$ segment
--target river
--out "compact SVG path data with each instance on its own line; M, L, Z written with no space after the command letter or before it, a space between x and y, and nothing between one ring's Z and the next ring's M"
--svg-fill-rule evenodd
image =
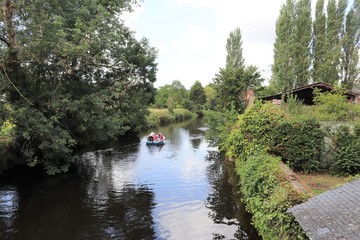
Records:
M165 146L146 146L146 135L141 136L140 141L126 144L118 144L103 150L92 151L77 155L74 159L76 166L70 173L57 176L45 176L36 170L20 169L6 172L0 179L0 239L45 239L188 239L260 239L250 222L250 216L246 212L235 187L236 181L233 169L230 163L225 163L215 148L209 146L209 141L205 138L206 126L203 120L195 120L156 129L166 135Z

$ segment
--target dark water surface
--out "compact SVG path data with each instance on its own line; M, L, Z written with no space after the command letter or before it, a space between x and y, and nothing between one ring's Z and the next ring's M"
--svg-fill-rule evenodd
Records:
M166 144L161 147L145 145L146 135L139 142L86 153L76 157L77 167L72 173L51 177L44 176L35 171L19 170L7 173L0 178L0 239L139 239L260 239L250 224L249 216L245 211L234 186L236 181L232 167L223 163L220 156L205 138L206 127L202 121L197 120L158 129L166 136Z

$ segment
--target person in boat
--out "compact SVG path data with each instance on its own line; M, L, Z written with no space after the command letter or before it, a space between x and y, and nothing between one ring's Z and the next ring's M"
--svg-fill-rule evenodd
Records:
M149 135L147 140L150 141L154 141L154 137L155 133L153 132L152 131Z
M165 136L161 133L159 133L158 136L159 141L164 141L165 140Z
M158 136L159 135L155 134L153 136L153 141L158 141Z

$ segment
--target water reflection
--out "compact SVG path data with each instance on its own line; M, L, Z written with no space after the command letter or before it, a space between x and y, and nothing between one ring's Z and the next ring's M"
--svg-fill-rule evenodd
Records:
M236 180L233 175L233 169L224 165L220 155L211 148L204 136L206 128L201 121L193 121L156 129L166 135L165 146L146 146L146 133L141 137L140 142L117 146L103 150L87 152L76 157L77 166L72 173L54 177L44 176L35 171L29 171L25 174L21 173L12 173L0 179L0 239L147 239L258 239L249 222L249 218L239 200L234 187Z
M5 226L8 232L9 231L13 231L12 227L16 216L16 212L18 208L18 203L19 199L18 198L18 194L16 188L12 187L8 187L10 188L5 188L1 190L0 191L0 219L1 225ZM2 236L1 232L0 236Z
M208 197L206 201L206 206L211 210L209 213L209 217L213 219L215 223L219 224L234 225L239 226L232 238L239 239L260 239L257 233L250 224L251 216L246 212L244 204L240 201L241 197L236 187L238 180L236 175L235 175L233 163L228 162L224 162L222 157L218 151L209 151L209 154L206 160L211 162L207 170L211 189ZM214 239L229 239L220 233L214 232Z

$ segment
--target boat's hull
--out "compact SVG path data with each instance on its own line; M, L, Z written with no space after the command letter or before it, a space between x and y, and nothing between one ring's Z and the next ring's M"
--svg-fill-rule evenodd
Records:
M146 141L146 145L158 146L163 145L164 145L164 141Z

